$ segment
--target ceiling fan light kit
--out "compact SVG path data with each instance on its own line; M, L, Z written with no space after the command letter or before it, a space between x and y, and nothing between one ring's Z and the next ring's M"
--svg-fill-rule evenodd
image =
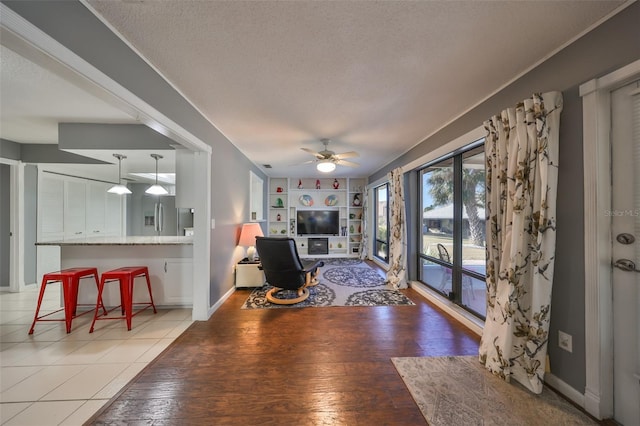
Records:
M334 171L336 167L336 166L332 161L328 160L323 160L317 163L317 170L324 173L328 173Z
M108 193L114 193L120 195L130 194L132 193L126 186L122 184L121 179L121 165L122 159L126 159L127 157L121 154L113 154L114 157L118 159L119 163L118 179L118 183L107 190Z
M353 151L337 154L335 152L328 150L329 139L322 139L321 141L325 148L321 151L317 152L307 148L301 148L302 150L311 154L316 157L316 161L309 161L303 164L314 162L317 162L316 169L323 173L328 173L334 171L337 165L352 167L358 167L359 164L343 160L346 158L358 157L359 155L357 152Z

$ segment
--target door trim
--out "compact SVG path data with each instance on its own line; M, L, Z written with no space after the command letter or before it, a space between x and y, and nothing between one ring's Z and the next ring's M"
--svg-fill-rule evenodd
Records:
M640 77L640 59L628 65L602 77L588 81L580 86L580 93L583 103L583 157L584 179L585 303L585 355L586 359L585 378L585 411L599 419L613 417L613 348L611 344L613 337L612 279L611 252L611 222L604 212L611 209L610 142L610 92Z
M195 203L193 253L194 270L193 281L194 295L192 313L192 320L207 320L211 314L210 289L210 231L209 224L211 220L211 159L212 147L108 76L5 5L0 3L0 32L4 45L32 61L57 73L83 89L138 119L141 123L172 139L184 147L196 153L198 159L194 164L196 179L203 177L207 180L198 180L202 186L202 197L196 197Z

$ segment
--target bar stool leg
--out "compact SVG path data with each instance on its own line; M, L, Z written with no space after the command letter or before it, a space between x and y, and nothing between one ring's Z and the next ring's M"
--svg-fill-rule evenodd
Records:
M76 311L77 303L77 296L78 292L79 280L75 280L70 277L64 277L62 280L63 289L64 307L66 330L69 334L71 330L72 320L75 315Z
M121 293L123 301L123 308L128 330L131 330L132 315L133 307L133 285L135 278L130 274L125 277L121 278Z
M145 271L145 276L151 303L154 313L158 313L157 312L153 299L151 288L150 280L148 271Z
M106 309L102 300L102 294L104 286L105 281L104 277L102 277L98 285L98 292L95 311L94 313L94 317L91 325L89 333L92 333L94 330L95 323L98 316L99 308L101 304L104 310L106 316L107 312Z
M43 278L38 298L38 300L33 322L30 329L28 333L29 335L33 334L34 330L35 324L37 320L41 305L46 287L48 283L48 280L45 275Z
M102 298L102 294L100 290L99 280L98 277L97 272L93 274L96 285L96 287L98 291L98 295L97 302L98 306L96 306L96 310L100 305L102 307L104 315L108 314L107 310L103 302Z

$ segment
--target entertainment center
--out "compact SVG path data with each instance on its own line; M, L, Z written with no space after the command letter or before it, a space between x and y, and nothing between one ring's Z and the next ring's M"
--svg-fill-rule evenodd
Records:
M363 223L363 191L367 181L363 178L269 178L269 208L267 228L268 236L294 237L300 257L358 257L361 249Z

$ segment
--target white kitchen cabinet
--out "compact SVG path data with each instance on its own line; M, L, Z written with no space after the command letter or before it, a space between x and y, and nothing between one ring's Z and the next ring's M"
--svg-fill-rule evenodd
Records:
M64 233L65 239L69 239L82 238L86 236L86 183L82 181L70 180L64 181Z
M123 221L123 213L125 210L126 202L126 198L120 195L111 193L105 193L106 197L105 216L106 214L105 223L105 234L108 236L118 236L127 234L122 227Z
M92 236L103 236L106 232L106 192L108 188L106 184L97 182L88 182L86 185L86 230L85 234L87 237Z
M191 305L193 298L193 264L192 259L175 258L164 260L163 295L163 304L170 305Z

